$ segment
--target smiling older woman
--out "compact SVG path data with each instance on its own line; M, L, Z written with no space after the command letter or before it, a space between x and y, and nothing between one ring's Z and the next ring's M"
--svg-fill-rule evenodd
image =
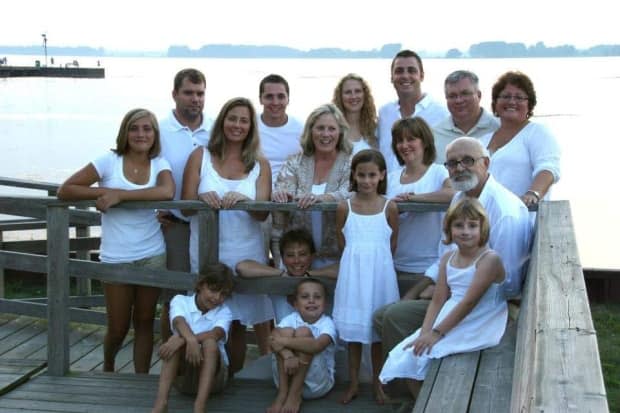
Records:
M490 171L496 180L522 199L527 206L537 203L546 196L552 184L558 181L560 176L560 148L553 134L544 126L530 120L537 102L536 93L532 82L528 76L520 72L507 72L498 79L492 90L492 110L500 119L500 126L498 130L481 138L481 142L489 151L491 155Z
M348 125L341 111L333 104L325 104L314 110L307 119L301 139L302 152L288 158L277 178L272 196L273 202L296 202L300 208L304 209L318 202L338 201L349 197L349 179L352 145L345 137ZM293 213L274 212L274 220L272 242L279 242L280 235L288 228L302 227L311 231L316 244L315 267L335 263L339 258L339 251L337 245L335 229L335 212L301 211ZM271 251L277 251L276 247Z

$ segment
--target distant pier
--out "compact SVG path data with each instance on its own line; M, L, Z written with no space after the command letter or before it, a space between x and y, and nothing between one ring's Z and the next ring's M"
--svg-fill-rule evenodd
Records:
M100 67L96 68L66 67L48 67L26 66L0 66L0 78L13 77L55 77L78 78L105 78L105 69Z

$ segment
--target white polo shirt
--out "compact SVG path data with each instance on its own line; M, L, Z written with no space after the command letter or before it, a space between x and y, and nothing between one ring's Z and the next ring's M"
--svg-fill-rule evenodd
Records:
M172 110L167 117L161 120L159 124L160 128L161 154L170 164L171 169L176 188L174 200L180 200L183 181L182 179L185 166L192 151L198 146L203 146L207 145L210 136L211 120L204 113L202 123L196 130L192 131L186 126L180 125ZM187 220L178 210L171 210L171 212L180 219Z
M228 334L232 318L232 314L226 303L224 303L204 313L196 306L196 294L189 296L180 294L175 296L170 303L170 318L171 330L178 335L178 332L174 326L174 319L181 316L187 323L194 335L200 334L212 330L216 327L221 327L224 331L225 335L223 339L218 341L218 347L224 361L228 366L228 360L225 349L225 344L228 338Z

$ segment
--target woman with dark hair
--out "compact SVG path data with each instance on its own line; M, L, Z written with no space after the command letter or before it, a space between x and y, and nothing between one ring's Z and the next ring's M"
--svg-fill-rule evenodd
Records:
M69 200L96 199L96 208L103 212L101 219L101 236L100 261L107 263L128 263L147 268L166 268L165 244L155 210L130 210L111 207L123 201L169 200L173 198L175 189L169 163L160 156L159 128L156 118L150 111L143 109L133 109L125 115L120 126L115 149L93 161L67 179L59 188L58 199ZM134 366L136 373L148 373L153 349L153 322L160 289L147 286L117 283L103 283L108 327L104 341L104 371L113 372L115 357L120 348L132 322L135 331L134 350ZM90 187L97 182L99 187Z
M551 185L558 181L560 176L560 148L553 134L544 126L530 120L537 102L536 93L532 82L528 76L520 72L507 72L498 79L492 90L492 110L500 120L500 126L498 130L481 138L482 144L489 150L491 157L489 170L496 180L522 199L527 206L538 203L542 199L547 197Z
M446 168L435 163L436 151L432 132L427 123L420 117L397 120L392 129L392 148L400 167L389 173L387 197L398 202L406 201L431 202L450 202L454 193L451 187ZM444 215L440 212L405 212L400 214L399 223L400 228L397 247L394 257L394 261L397 272L402 275L425 278L421 276L429 266L439 259L439 248L441 237L441 224Z
M256 114L252 103L247 98L233 98L224 104L214 124L208 146L196 148L190 156L184 172L182 196L184 200L202 200L212 208L223 211L219 213L219 260L233 269L240 260L251 259L263 263L267 261L260 222L266 219L268 211L225 211L238 202L252 200L262 201L269 200L271 193L271 172L269 163L260 153ZM228 343L231 371L236 372L242 368L245 356L245 326L253 325L256 332L259 349L264 355L268 350L269 321L274 318L271 303L266 295L250 295L233 293L228 303L233 315L233 322ZM192 272L199 272L198 251L198 221L194 215L190 221L190 259ZM186 216L193 211L184 211Z

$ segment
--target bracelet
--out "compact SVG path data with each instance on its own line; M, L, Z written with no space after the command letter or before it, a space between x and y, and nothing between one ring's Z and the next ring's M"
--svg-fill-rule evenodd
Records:
M526 191L526 195L528 193L533 195L537 200L538 201L540 201L541 197L540 193L538 191L532 190L531 189Z
M439 335L441 337L439 338L444 338L445 336L446 335L439 330L440 329L435 328L434 327L431 331Z

